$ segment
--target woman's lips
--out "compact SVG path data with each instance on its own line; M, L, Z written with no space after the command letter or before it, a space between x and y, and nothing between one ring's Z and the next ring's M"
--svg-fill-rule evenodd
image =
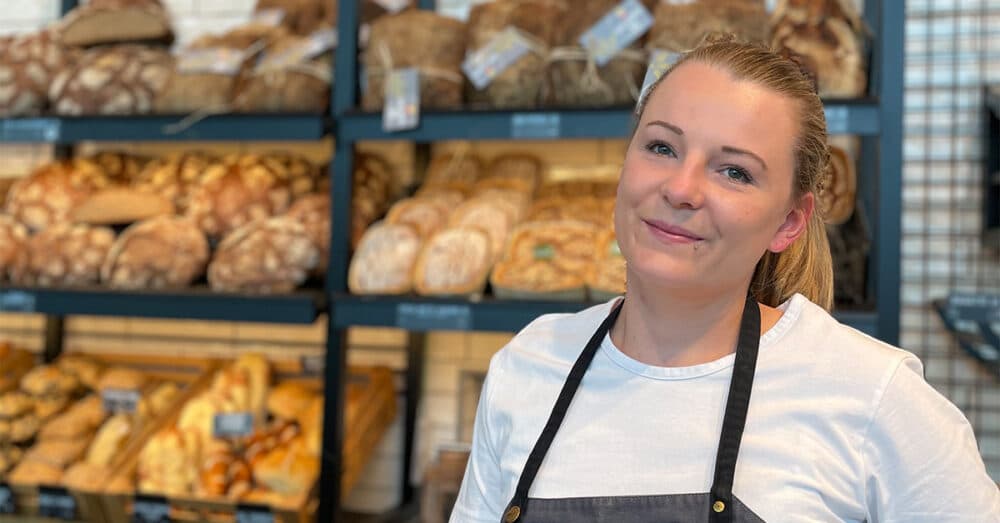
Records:
M652 234L658 239L669 244L692 244L705 239L683 228L670 225L664 222L656 220L643 220Z

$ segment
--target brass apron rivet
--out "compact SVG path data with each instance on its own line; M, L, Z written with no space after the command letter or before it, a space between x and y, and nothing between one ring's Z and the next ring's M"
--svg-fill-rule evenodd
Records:
M724 502L720 501L716 501L713 505L713 509L716 513L720 513L724 511L726 507Z
M512 506L506 513L504 518L506 523L513 523L519 519L521 513L521 509L517 506Z

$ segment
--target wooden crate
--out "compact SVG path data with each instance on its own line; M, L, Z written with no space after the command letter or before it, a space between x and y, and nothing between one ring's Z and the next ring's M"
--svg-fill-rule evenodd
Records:
M208 384L212 369L218 364L215 360L200 358L177 359L173 357L155 356L147 356L139 354L87 354L87 356L107 367L115 366L132 368L143 372L151 378L151 384L172 381L183 386L183 390L168 411L177 411L190 395ZM105 521L106 517L102 495L105 484L96 481L92 489L85 490L69 488L62 484L50 485L24 484L10 483L19 518L24 517L43 520L39 515L39 501L41 490L47 487L63 489L74 499L76 507L76 521L97 522ZM130 436L122 448L127 451L130 447L146 440L162 426L162 418L151 420ZM117 460L108 465L110 470L115 470L122 465L126 453L122 452Z
M347 409L355 414L345 420L344 465L342 492L345 496L357 482L364 467L372 456L376 447L396 416L396 397L393 376L389 369L352 367L349 374L352 381L362 385L361 392L355 400L363 408ZM187 522L234 523L242 504L238 501L227 498L201 498L190 496L166 496L165 500L169 507L170 521ZM281 505L267 506L275 523L301 523L313 521L318 505L317 484L311 490ZM105 520L109 523L130 523L136 492L119 493L105 492L102 497ZM317 377L307 377L300 374L299 362L289 363L273 362L276 381L296 380L320 391L323 383ZM120 474L134 475L142 445L127 449L128 456L120 468ZM163 427L175 423L180 409L163 422Z

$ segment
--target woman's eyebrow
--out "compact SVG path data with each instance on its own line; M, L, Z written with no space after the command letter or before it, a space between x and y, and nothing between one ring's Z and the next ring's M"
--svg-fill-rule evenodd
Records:
M659 120L648 122L647 127L652 126L660 126L665 128L679 135L683 135L684 133L682 129L676 126L666 122Z
M737 154L751 157L756 160L760 163L764 170L767 170L767 166L763 159L750 151L729 146L723 146L721 149L724 153Z

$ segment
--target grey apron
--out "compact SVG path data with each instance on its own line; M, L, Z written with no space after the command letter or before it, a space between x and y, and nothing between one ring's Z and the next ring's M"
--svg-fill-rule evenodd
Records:
M716 460L713 484L709 493L550 499L528 498L529 490L561 424L586 371L621 310L622 300L618 302L593 335L570 371L548 420L525 465L512 498L503 514L501 523L702 523L731 523L735 522L764 523L761 519L734 496L732 490L739 448L746 421L759 346L760 314L756 301L748 294L742 316L735 359Z

